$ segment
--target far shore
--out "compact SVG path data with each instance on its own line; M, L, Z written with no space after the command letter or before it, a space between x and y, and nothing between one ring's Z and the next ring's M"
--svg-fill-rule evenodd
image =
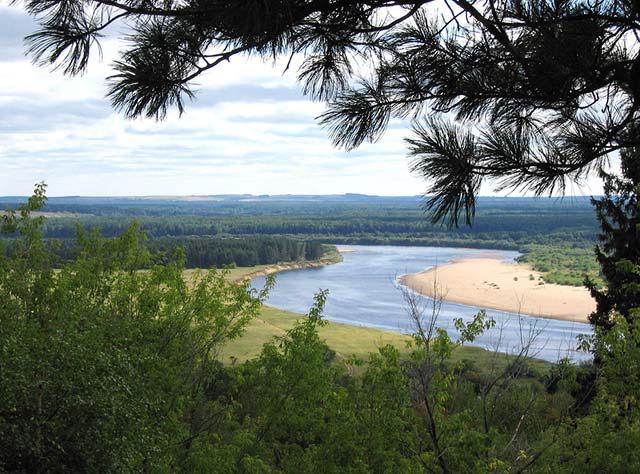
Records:
M400 282L414 291L433 298L439 297L447 301L489 309L494 309L514 313L569 321L588 322L588 315L595 310L596 304L586 288L543 283L541 274L524 265L491 258L470 258L456 261L421 272L402 276Z
M338 263L342 260L341 255L342 251L336 251L328 254L317 260L303 260L292 262L287 262L265 265L258 269L242 275L239 279L241 281L246 281L261 276L265 276L282 272L287 271L309 268L317 268Z

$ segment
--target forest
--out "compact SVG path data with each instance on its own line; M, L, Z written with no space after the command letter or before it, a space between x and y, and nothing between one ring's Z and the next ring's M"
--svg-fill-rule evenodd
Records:
M44 210L57 216L47 220L44 227L46 238L57 240L64 251L68 253L79 225L86 229L96 229L102 236L111 237L122 234L135 218L149 239L148 244L151 249L167 251L180 246L184 247L187 267L221 267L231 264L245 266L304 258L314 259L322 255L319 244L409 245L517 250L523 254L521 261L544 273L546 282L582 286L586 275L599 282L598 269L593 253L598 228L594 210L587 198L480 198L474 225L456 228L431 223L419 197L383 197L359 195L327 196L218 196L204 197L195 202L173 198L52 198ZM15 198L3 198L0 204L15 205Z
M325 245L318 242L298 240L284 237L245 237L230 239L219 239L207 237L185 237L179 238L159 237L149 241L147 245L152 252L166 254L170 253L176 248L183 249L185 257L185 267L190 268L223 268L230 265L245 267L283 262L294 262L300 260L318 260L325 254Z
M186 268L224 268L232 266L248 267L282 262L311 261L320 259L327 253L335 251L335 247L315 241L310 241L274 236L211 237L207 236L175 237L158 237L149 240L145 234L144 245L154 254L153 263L162 263L168 261L178 253L182 257ZM76 257L81 248L77 244L76 239L64 238L66 239L47 239L48 250L57 258L57 266L60 266ZM6 239L4 252L9 256L14 253L14 239ZM84 230L76 229L80 239L84 238Z

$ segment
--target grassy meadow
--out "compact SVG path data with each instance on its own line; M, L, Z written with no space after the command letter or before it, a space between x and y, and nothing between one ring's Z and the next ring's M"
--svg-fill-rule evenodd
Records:
M335 353L337 361L344 362L354 358L366 360L371 353L377 352L379 348L388 345L394 345L405 357L410 354L412 338L408 335L374 328L329 322L319 330L320 336ZM219 354L222 362L227 365L244 362L258 356L264 344L284 335L304 315L281 310L264 304L259 315L249 323L241 337L228 343ZM510 357L477 347L464 346L457 349L452 357L453 361L472 361L475 366L483 370L501 369L510 362ZM227 279L240 282L249 275L273 269L274 265L260 265L249 267L238 267L225 270ZM529 366L539 373L545 373L552 365L541 360L528 361ZM203 270L190 269L185 271L185 278L192 279L196 273Z

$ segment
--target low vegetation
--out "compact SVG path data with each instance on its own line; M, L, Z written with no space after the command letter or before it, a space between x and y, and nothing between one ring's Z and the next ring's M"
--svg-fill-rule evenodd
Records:
M518 262L528 264L536 271L543 273L545 282L564 285L577 286L583 286L587 277L600 285L604 284L599 275L599 267L594 254L595 243L590 247L585 246L553 245L548 246L538 245L531 245L526 247L522 256L518 258Z
M389 345L396 349L403 360L409 358L412 350L411 346L412 336L361 326L353 326L329 321L318 329L319 336L335 354L335 362L347 363L354 359L365 360L372 354ZM232 365L250 360L258 356L264 344L284 335L289 330L303 320L305 316L271 307L263 304L259 314L248 323L242 335L226 344L220 354L220 360L226 365ZM475 370L482 371L488 367L498 366L505 367L509 364L510 357L477 347L464 345L457 348L451 355L452 361L475 367ZM548 372L552 364L538 359L530 359L526 363L536 374L542 376ZM253 268L237 270L251 272Z

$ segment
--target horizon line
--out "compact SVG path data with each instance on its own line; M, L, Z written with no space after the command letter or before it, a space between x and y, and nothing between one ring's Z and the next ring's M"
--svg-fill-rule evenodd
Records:
M269 194L232 193L214 194L161 194L139 195L48 195L47 199L58 198L115 199L185 199L189 198L196 199L219 198L267 198L288 197L311 198L344 197L387 198L428 198L434 196L425 194L403 195L387 195L356 193L348 193L312 194L299 194L295 193ZM586 195L581 195L539 196L512 196L480 195L475 198L508 199L554 199L559 200L576 198L585 199L593 197L599 197L602 195ZM1 195L0 199L28 198L31 195Z

